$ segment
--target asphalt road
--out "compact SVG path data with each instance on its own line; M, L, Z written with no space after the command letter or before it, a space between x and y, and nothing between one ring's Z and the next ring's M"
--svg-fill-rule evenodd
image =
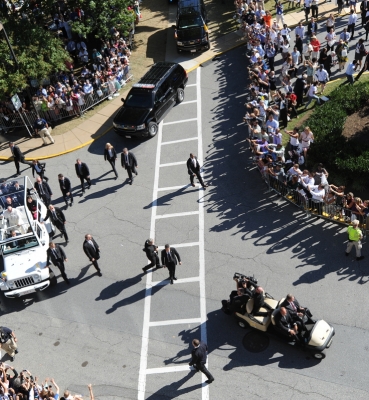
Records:
M366 306L367 262L357 263L353 257L344 257L345 235L340 227L316 220L309 220L290 205L269 194L251 164L242 123L244 96L246 84L244 48L239 48L219 58L191 74L184 100L193 102L175 107L164 121L161 135L149 141L123 139L111 132L90 146L74 153L47 161L47 175L54 193L54 205L63 205L56 178L59 171L71 178L76 194L74 206L66 211L70 241L66 249L68 259L67 272L72 284L68 286L59 278L58 285L39 294L15 300L1 300L2 324L17 330L20 349L14 364L17 369L26 368L41 378L52 375L61 387L87 395L86 385L92 382L98 399L186 399L234 399L241 397L270 399L301 398L363 399L368 397L367 363L369 318ZM328 321L336 328L336 335L325 359L320 362L311 358L308 354L273 339L265 351L257 354L248 352L241 343L246 331L239 328L234 320L220 311L220 301L234 289L233 275L234 271L255 275L263 287L277 299L291 292L318 317ZM146 261L142 248L154 227L157 244L176 243L183 260L177 271L178 282L171 286L166 280L167 272L162 269L146 276L140 270ZM117 182L102 154L106 142L112 143L119 152L126 145L138 157L139 173L132 186L127 184L125 171L121 171ZM209 368L216 380L207 388L201 384L203 377L188 370L191 339L206 334L209 347ZM202 141L205 180L211 185L206 192L199 188L188 187L189 179L185 165L173 165L187 159L190 152L197 152ZM102 277L98 277L82 251L83 236L90 232L100 245ZM94 184L81 198L73 166L77 157L88 163ZM138 394L138 380L143 358L150 373L143 374L145 394ZM151 324L146 342L147 352L142 353L142 335L147 314ZM14 163L2 163L1 176L8 179L15 171ZM184 216L152 219L155 203L157 215L188 213ZM150 281L155 283L151 293L149 315L145 298ZM201 294L205 294L206 327L202 322L204 299ZM158 141L167 142L193 138L184 142L161 145ZM201 271L202 236L204 255L204 275ZM159 189L180 186L171 190L155 191ZM199 123L198 103L201 107L201 118ZM204 210L204 219L198 218Z

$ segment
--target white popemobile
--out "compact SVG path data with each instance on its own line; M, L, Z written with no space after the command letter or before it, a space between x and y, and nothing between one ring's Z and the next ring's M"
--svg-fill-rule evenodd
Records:
M42 222L47 212L47 208L41 200L28 177L21 177L18 179L14 179L3 182L0 188L0 249L3 268L0 281L0 289L7 298L16 298L27 294L44 290L51 284L56 284L56 278L51 269L46 266L47 256L46 251L49 244L49 235L55 230L50 221ZM30 210L27 204L27 197L31 197L33 206ZM12 212L8 211L8 204L12 204Z

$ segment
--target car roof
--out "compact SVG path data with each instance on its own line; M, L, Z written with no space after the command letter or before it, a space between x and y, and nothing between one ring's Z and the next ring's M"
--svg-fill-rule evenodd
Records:
M159 62L154 64L151 68L137 83L132 86L134 88L138 88L153 89L158 86L161 81L162 80L167 77L168 73L180 64L168 62Z

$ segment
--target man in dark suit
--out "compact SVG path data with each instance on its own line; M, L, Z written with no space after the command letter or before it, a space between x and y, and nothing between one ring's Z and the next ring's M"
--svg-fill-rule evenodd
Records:
M169 244L165 244L165 249L161 251L161 264L168 268L169 272L169 275L170 283L173 284L173 280L178 280L175 276L175 272L178 259L178 264L181 265L181 259L179 254L176 250L175 248L171 248Z
M50 205L51 201L51 197L53 194L48 183L42 180L41 177L37 177L36 181L35 186L34 186L40 198L41 198L47 208Z
M7 207L12 206L10 207L15 208L21 205L22 205L19 201L17 197L13 195L9 196L5 196L3 197L4 205L5 203L4 209L7 209Z
M75 167L76 173L81 182L82 193L86 192L85 191L84 186L84 181L85 179L88 185L87 189L88 188L89 190L91 186L90 173L89 169L86 163L84 163L79 159L77 159L76 162Z
M65 253L62 247L57 244L50 242L49 245L49 249L47 249L47 266L51 265L50 261L50 259L54 266L56 266L60 270L62 277L67 284L71 284L70 283L65 272L65 269L64 262L67 262L67 258Z
M294 322L291 316L285 307L281 307L279 313L276 314L274 318L275 321L275 325L287 336L292 336L297 338L302 341L302 329L301 324L298 320Z
M163 267L160 263L158 255L158 247L154 244L154 239L150 238L150 239L146 240L144 250L148 259L150 260L150 264L144 266L142 269L145 272L149 269L155 266L156 266L157 269Z
M187 167L188 173L190 176L190 181L192 186L195 187L194 180L194 178L196 175L200 183L205 190L208 185L204 183L200 173L200 165L198 161L196 156L194 156L191 152L190 157L187 161Z
M299 303L292 294L288 294L285 300L281 303L280 307L285 307L291 316L294 322L295 321L300 321L303 329L305 329L305 323L306 323L310 321L311 323L311 319L312 315L309 309L301 307Z
M366 13L369 6L369 1L365 0L363 1L362 1L360 5L361 15L361 26L363 27L365 26L366 18Z
M66 208L68 208L68 200L70 200L70 206L74 205L73 204L73 197L71 189L71 183L69 179L62 174L58 174L58 178L60 187L63 197L64 200L66 204Z
M65 216L63 212L60 208L49 205L48 210L46 216L44 220L45 221L49 218L50 218L52 222L59 230L64 237L67 243L69 242L68 236L65 228L66 220Z
M269 304L265 303L265 292L263 288L259 286L258 285L255 289L253 296L254 302L252 313L255 316L265 316L270 315L270 314L273 309ZM267 309L270 311L265 312L261 312L259 311L262 307Z
M133 182L133 177L132 172L136 174L137 177L138 173L136 169L137 168L138 168L136 156L131 152L129 152L127 148L124 148L122 153L121 156L121 163L122 167L126 169L128 174L130 186Z
M99 277L103 276L102 275L102 274L97 261L100 257L100 251L99 247L97 243L90 234L86 234L85 236L85 240L83 244L83 249L85 253L94 266L97 271Z
M208 380L204 381L209 384L213 382L214 381L214 377L212 375L206 367L207 355L208 348L206 344L197 339L192 340L192 344L194 348L191 353L192 358L189 364L190 366L194 366L195 370L198 372L200 371L205 374L208 379Z
M316 22L314 17L311 17L310 23L309 21L307 28L308 26L308 33L307 33L309 37L313 36L314 35L317 33L318 27L317 22Z
M10 142L9 145L10 150L11 150L16 168L17 172L17 175L20 175L20 167L19 163L23 163L29 165L30 167L32 166L32 162L25 161L25 157L18 146L15 145L14 142Z
M10 248L14 248L20 246L22 246L24 244L24 240L13 240L13 241L8 243L8 245ZM20 233L18 233L14 230L12 230L11 229L9 238L17 238L15 237L20 236Z
M22 194L23 189L24 191L24 186L19 184L19 182L18 181L14 181L13 183L14 184L9 187L9 192L12 193L20 193Z

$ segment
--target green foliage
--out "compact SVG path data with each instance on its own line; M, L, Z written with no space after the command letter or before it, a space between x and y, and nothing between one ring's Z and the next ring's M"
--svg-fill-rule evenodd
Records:
M309 126L314 133L315 140L309 153L309 162L314 164L322 161L329 171L331 175L340 177L340 184L346 184L350 183L354 189L359 190L363 188L368 179L369 165L369 145L364 144L353 137L349 139L345 138L342 134L347 116L362 109L367 104L369 97L369 81L365 83L339 87L331 93L330 100L321 107L317 107L312 115L306 122L305 126Z

